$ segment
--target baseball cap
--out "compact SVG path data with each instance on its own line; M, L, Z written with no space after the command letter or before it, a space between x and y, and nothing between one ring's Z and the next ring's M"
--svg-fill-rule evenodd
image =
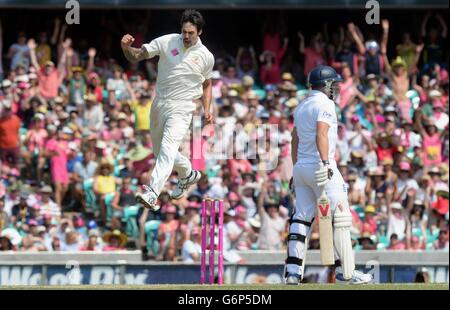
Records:
M289 72L284 72L282 75L282 80L294 81L292 80L294 80L293 75Z
M379 46L377 42L373 40L366 42L366 48L369 50L378 50Z
M384 110L385 113L396 112L396 110L394 106L390 105L388 105Z
M392 202L391 205L391 209L403 210L403 209L402 205L398 202Z
M374 205L368 205L365 209L365 213L376 213L376 209Z
M11 86L12 84L12 82L10 80L7 79L3 80L2 85L1 84L2 88L6 88Z
M245 86L250 86L254 85L254 80L251 76L247 75L242 78L242 84Z
M62 130L63 133L69 135L70 135L74 134L73 130L68 127L64 127Z
M395 117L391 115L390 115L386 117L386 121L393 122L395 122Z
M220 72L216 70L215 70L211 72L211 79L220 79L221 77Z
M39 225L37 228L37 233L46 232L46 227L42 225Z
M407 162L401 162L399 166L400 168L400 170L407 171L409 171L411 169L411 165Z
M236 216L236 211L233 209L227 209L229 210L225 211L225 215L231 216L232 217Z
M248 94L247 99L251 100L255 99L259 100L258 94L254 91L250 91Z
M432 98L437 97L441 97L442 95L442 93L438 90L434 89L429 92L429 97Z
M232 89L228 92L228 96L231 97L238 97L238 92L236 90Z
M12 105L11 100L7 99L5 99L1 101L1 105L2 105L4 109L11 109L12 107Z

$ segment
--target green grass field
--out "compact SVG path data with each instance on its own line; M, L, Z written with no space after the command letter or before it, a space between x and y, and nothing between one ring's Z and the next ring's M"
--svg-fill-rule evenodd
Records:
M252 285L171 285L76 285L54 286L0 286L0 290L4 289L23 290L33 289L34 290L56 289L67 290L226 290L230 291L237 290L449 290L449 284L379 284L357 285L335 284L305 284L297 286L290 286L278 284L256 284Z

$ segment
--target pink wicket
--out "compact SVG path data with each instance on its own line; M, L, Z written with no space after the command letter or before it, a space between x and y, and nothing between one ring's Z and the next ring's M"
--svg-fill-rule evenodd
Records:
M218 284L223 284L224 282L223 244L223 200L207 198L202 201L202 234L201 265L200 284L206 284L206 249L209 248L209 284L215 284L215 257L216 241L215 237L216 225L216 214L218 210L218 240L217 244L218 256ZM209 211L209 244L207 244L208 228L207 229L208 217L208 209Z
M201 256L201 270L200 283L205 285L206 281L206 239L207 229L206 224L207 226L206 220L207 216L206 211L206 200L203 200L202 203L202 223L201 221L202 227L202 238L201 243L202 241L201 248L202 251Z
M223 218L224 214L223 205L223 200L219 200L219 237L218 244L219 248L218 249L219 253L218 262L218 284L220 285L224 283L224 276L223 255Z

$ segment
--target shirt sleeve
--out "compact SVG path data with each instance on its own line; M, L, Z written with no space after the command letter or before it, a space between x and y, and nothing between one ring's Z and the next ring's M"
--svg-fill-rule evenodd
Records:
M323 122L329 125L330 126L333 124L335 111L333 103L331 101L327 100L328 101L321 102L319 108L319 112L317 118L317 122Z
M214 64L214 59L213 55L209 53L207 59L207 63L205 67L205 70L203 74L206 80L211 79L212 71Z
M156 38L149 43L143 44L143 46L147 51L149 56L148 57L149 59L161 54L161 49L160 38Z

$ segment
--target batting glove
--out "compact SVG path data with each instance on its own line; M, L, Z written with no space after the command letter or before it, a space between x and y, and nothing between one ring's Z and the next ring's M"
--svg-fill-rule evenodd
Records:
M327 162L320 162L318 168L315 173L315 179L317 186L321 187L328 183L334 173Z

